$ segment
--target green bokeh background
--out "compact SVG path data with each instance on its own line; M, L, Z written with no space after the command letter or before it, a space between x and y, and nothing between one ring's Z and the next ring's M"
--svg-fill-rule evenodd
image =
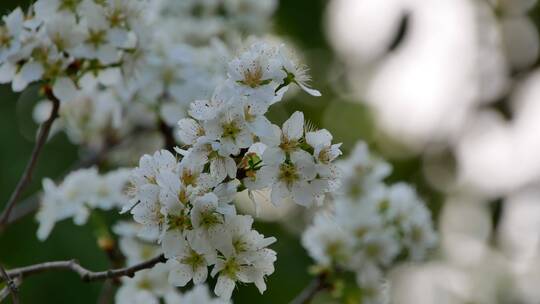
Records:
M306 117L319 127L328 129L334 134L336 142L342 141L346 153L360 137L376 147L376 134L368 111L364 106L344 100L333 90L328 77L334 60L333 55L326 41L323 28L325 0L282 0L275 18L274 32L295 42L301 55L305 55L307 63L311 68L315 87L323 91L323 97L317 99L305 94L299 94L291 100L275 106L271 114L275 122L282 122L291 113L297 110L304 111ZM88 225L83 227L76 226L69 220L58 224L46 242L39 242L36 237L37 224L32 216L12 226L0 236L0 263L10 268L51 260L76 258L85 266L96 271L109 268L107 258L103 252L97 248L92 228ZM31 109L39 97L32 90L21 95L13 94L8 87L0 86L0 205L7 201L25 165L33 146L33 137L36 127L31 118ZM309 283L310 277L307 271L310 262L297 237L276 224L257 224L262 233L276 236L279 240L272 248L279 253L275 273L268 278L268 290L262 297L252 284L236 289L233 303L287 303ZM26 278L20 289L22 303L95 303L101 288L102 283L82 283L75 274L68 272L50 272ZM26 197L39 190L43 177L58 178L77 160L77 149L69 143L64 134L56 136L46 145L30 188L25 193ZM436 212L440 196L428 188L420 172L420 161L414 158L395 162L395 172L392 179L403 179L413 182ZM5 13L19 5L26 6L28 1L3 0L0 4L0 11ZM117 215L108 215L107 219L112 222Z

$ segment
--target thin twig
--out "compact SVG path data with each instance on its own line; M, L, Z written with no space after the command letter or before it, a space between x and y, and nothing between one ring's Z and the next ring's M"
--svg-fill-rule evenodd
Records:
M0 303L2 303L11 293L10 294L10 289L8 287L4 287L1 291L0 289Z
M323 273L312 280L310 284L304 288L300 294L296 298L289 303L292 304L306 304L310 303L317 294L322 291L330 288L331 286L327 281L327 274Z
M119 249L116 242L110 236L105 238L99 239L98 237L98 243L99 247L103 250L107 257L112 268L117 268L122 267L125 263L125 257ZM102 285L99 297L98 298L97 304L107 304L111 303L116 287L122 283L118 277L114 279L107 279Z
M105 160L108 154L115 149L129 143L125 138L120 141L109 141L102 150L96 153L94 153L79 161L68 170L67 173L63 174L59 179L61 179L74 170L91 167L91 166L98 165ZM8 226L33 213L39 209L39 199L41 195L41 192L37 192L16 205L16 206L11 213L7 221L6 226ZM149 131L145 128L140 128L135 130L133 134ZM0 232L2 227L0 226Z
M2 265L0 265L0 274L5 282L7 286L6 287L9 291L11 293L12 301L13 304L18 304L19 302L18 294L18 290L17 286L10 275L6 272Z
M17 205L12 211L6 223L5 222L6 226L18 221L28 215L38 210L39 208L39 199L41 195L41 192L38 192L27 198ZM90 167L97 164L102 161L105 156L105 154L109 152L113 146L108 146L100 152L94 154L78 162L65 174L60 178L62 178L70 172L80 169Z
M6 205L4 210L0 216L0 228L5 228L11 212L12 211L20 196L25 189L31 182L33 173L44 145L48 138L52 124L57 117L60 104L60 102L50 91L46 89L47 96L52 103L52 109L49 117L40 127L36 143L35 144L29 161L22 176L17 184L15 189Z
M19 277L23 278L31 275L49 271L60 270L69 270L76 273L85 282L100 281L102 280L119 278L125 276L132 277L139 271L152 268L157 264L167 262L163 254L154 258L129 267L120 268L97 272L91 271L83 267L75 260L46 262L8 270L7 273L10 277Z
M0 290L0 303L6 299L11 293L10 288L7 286ZM18 278L14 278L13 282L17 288L21 285L22 281ZM20 301L19 302L20 304Z
M10 214L6 226L9 226L16 222L33 213L39 209L39 199L42 193L43 192L38 192L19 202Z

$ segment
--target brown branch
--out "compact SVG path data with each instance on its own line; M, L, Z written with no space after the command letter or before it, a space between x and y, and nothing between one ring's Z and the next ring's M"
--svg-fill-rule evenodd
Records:
M35 144L29 161L22 176L17 184L15 189L6 205L4 210L0 216L0 231L7 224L10 214L22 193L32 180L32 176L43 147L47 140L50 132L51 127L54 121L58 116L58 112L60 104L60 101L53 95L51 90L46 88L45 90L47 96L52 103L52 109L49 117L40 127L36 143Z
M174 137L174 133L173 129L169 126L162 120L160 120L159 123L159 130L163 137L164 141L164 148L169 151L173 153L174 153L174 148L177 144L175 139Z
M11 293L10 294L10 289L8 287L4 287L1 291L0 289L0 303L2 303Z
M115 148L122 145L125 141L113 141L109 143L100 151L92 154L74 164L67 172L60 177L61 179L71 172L78 169L87 168L95 165L99 165L106 158L107 154ZM6 226L10 225L20 220L28 215L33 213L39 209L39 199L42 192L38 192L33 195L27 198L17 205L12 211L6 223L5 222Z
M42 193L38 192L27 198L18 204L17 205L10 214L10 215L6 223L6 227L16 222L33 213L39 209L39 198Z
M2 265L0 265L0 274L3 279L6 283L6 287L9 292L11 295L13 304L18 304L19 302L18 293L18 289L16 283L12 280L11 276L7 273L6 272Z
M125 266L125 257L119 249L116 242L110 235L107 228L107 232L105 235L97 236L97 242L98 246L106 255L109 261L110 267L115 268L119 268ZM114 279L107 279L102 285L99 297L97 303L100 304L110 304L115 291L115 287L121 284L119 277Z
M322 291L331 288L331 284L327 282L327 273L322 273L312 280L310 284L304 288L300 294L296 298L289 303L292 304L306 304L310 303L317 294Z
M9 287L7 286L0 290L0 303L6 299L7 297L11 295L11 291ZM13 283L14 281L14 283L18 290L18 288L22 282L21 281L19 278L14 278ZM20 301L19 302L20 304Z
M154 258L129 267L120 268L97 272L91 271L83 267L75 260L46 262L8 270L7 273L10 277L19 277L23 278L32 275L44 272L56 270L69 270L78 274L82 281L87 282L99 281L109 279L114 279L126 276L128 277L132 277L139 271L152 268L157 264L167 262L163 254Z

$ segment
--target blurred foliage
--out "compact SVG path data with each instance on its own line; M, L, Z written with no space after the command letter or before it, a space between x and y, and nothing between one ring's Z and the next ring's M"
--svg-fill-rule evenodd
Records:
M294 98L273 108L269 116L277 123L282 123L290 113L301 109L314 126L329 129L335 137L335 141L342 142L346 154L358 139L364 139L375 148L377 143L376 133L369 111L365 106L345 100L333 90L328 75L333 68L334 60L323 33L325 0L300 0L290 1L282 0L277 14L275 28L278 35L285 37L297 44L300 55L305 56L307 63L312 69L314 86L323 92L323 97L316 99L306 94L299 94ZM94 270L101 270L109 267L105 254L98 249L91 225L80 227L66 220L56 226L50 238L45 242L39 242L36 237L37 224L31 216L12 226L0 236L0 262L8 268L50 260L78 258L82 265ZM3 147L0 151L0 202L5 202L13 190L31 152L36 127L31 118L31 111L38 98L34 90L20 95L14 94L4 85L0 90L0 141ZM234 303L287 303L299 293L311 280L308 270L310 260L301 246L298 236L292 235L276 224L256 224L256 228L266 235L277 236L278 242L271 247L278 252L276 272L268 278L268 289L262 297L253 285L243 286L235 291ZM21 288L22 303L95 303L101 288L101 283L83 283L72 272L53 272L26 278ZM31 186L24 194L29 196L40 189L42 177L60 177L77 160L77 148L71 145L63 134L58 134L46 145ZM395 172L391 179L413 182L435 212L439 209L441 197L430 189L421 172L421 163L418 158L394 161ZM0 12L7 12L18 5L27 6L28 1L11 0L0 2ZM119 215L107 215L106 220L112 223Z

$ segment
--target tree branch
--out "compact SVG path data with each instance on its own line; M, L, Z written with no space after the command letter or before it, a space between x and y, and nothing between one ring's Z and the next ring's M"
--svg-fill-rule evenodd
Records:
M5 282L6 282L7 287L6 285L7 290L11 295L13 304L18 304L19 302L18 293L18 289L16 284L12 279L10 275L8 275L2 265L0 265L0 274Z
M163 120L159 120L159 130L163 137L165 146L163 147L167 150L174 153L174 147L177 145L175 140L174 135L173 129L166 124Z
M57 117L60 104L60 101L54 96L49 88L45 88L47 96L52 103L52 109L49 118L41 125L36 142L33 149L29 162L27 164L26 168L9 200L5 206L4 210L0 216L0 231L7 224L10 214L22 193L29 184L31 182L32 176L43 147L48 138L52 124Z
M32 275L55 270L69 270L78 274L82 281L87 282L100 281L102 280L119 278L125 276L132 277L139 271L152 268L157 264L167 262L163 254L151 259L129 267L120 268L97 272L91 271L83 267L75 260L46 262L9 270L7 271L7 275L11 277L19 277L23 278ZM5 280L4 278L0 282Z
M11 291L9 287L7 286L0 290L0 303L6 299L10 294L11 296ZM15 278L13 281L18 290L19 285L20 287L21 281L19 278ZM15 303L17 302L12 302ZM20 304L20 301L19 302Z
M312 280L310 284L304 288L300 294L296 298L289 303L292 304L306 304L310 303L317 294L322 291L330 288L331 286L327 281L327 273L322 273Z
M39 199L42 192L38 192L33 195L27 198L17 205L12 211L5 224L5 226L11 225L12 223L16 222L39 209ZM125 141L113 141L105 146L100 152L94 153L83 159L79 161L75 164L64 174L60 178L64 177L69 173L79 169L86 168L96 165L99 165L106 157L110 151L117 147L122 145ZM2 227L0 223L0 231Z

